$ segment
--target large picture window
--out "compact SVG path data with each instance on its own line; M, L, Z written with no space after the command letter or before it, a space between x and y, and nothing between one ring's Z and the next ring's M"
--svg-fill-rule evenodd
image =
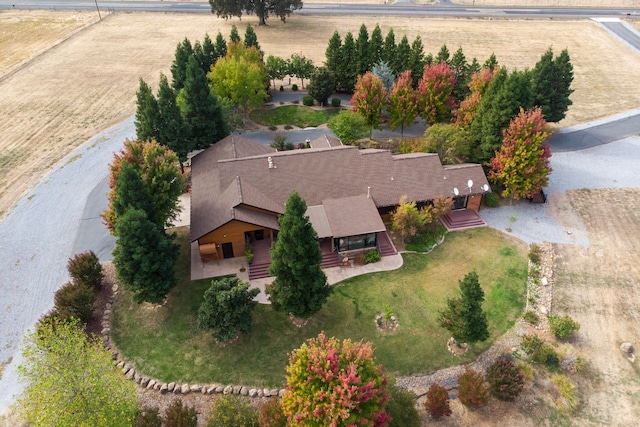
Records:
M376 233L369 233L365 234L345 237L336 239L337 243L337 248L339 252L367 248L376 246Z

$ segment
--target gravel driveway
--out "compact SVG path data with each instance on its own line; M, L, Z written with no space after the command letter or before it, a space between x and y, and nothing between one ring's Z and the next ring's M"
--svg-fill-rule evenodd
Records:
M99 214L105 207L106 197L97 198L98 206L89 206L87 202L93 192L108 174L108 166L115 152L121 149L124 139L136 136L133 117L89 141L57 164L52 171L17 204L0 224L0 287L2 294L0 301L0 363L11 361L0 380L0 414L4 413L14 399L13 395L23 389L18 382L16 368L20 363L19 348L23 333L37 322L38 318L52 307L54 292L69 279L66 267L67 259L75 254L76 241L83 247L80 251L95 248L97 253L110 255L111 249L106 248L112 240L104 227L87 227L82 223L100 223ZM92 218L83 217L84 212L91 213ZM78 236L78 230L82 230L82 236Z

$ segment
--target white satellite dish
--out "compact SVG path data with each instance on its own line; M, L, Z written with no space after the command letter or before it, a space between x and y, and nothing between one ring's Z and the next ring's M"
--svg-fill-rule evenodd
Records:
M473 182L470 178L467 183L467 185L470 189L473 185Z
M454 187L453 191L454 195L458 196L459 195L459 191L457 187Z
M485 192L489 190L489 188L488 184L484 184L482 187L482 188Z

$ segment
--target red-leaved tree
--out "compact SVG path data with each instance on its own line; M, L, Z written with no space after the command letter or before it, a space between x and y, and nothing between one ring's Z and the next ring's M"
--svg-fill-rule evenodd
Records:
M389 116L389 127L394 130L401 126L401 134L403 136L404 128L411 125L418 114L418 101L416 93L412 86L412 82L411 71L404 71L398 78L389 94L388 106L387 109Z
M436 420L444 416L450 416L452 413L449 402L450 400L448 392L446 388L438 383L434 383L428 389L426 397L425 408L429 415Z
M509 127L504 132L503 145L490 162L491 170L489 174L490 179L504 186L503 196L512 195L515 199L524 198L529 198L538 193L548 182L548 176L552 170L549 163L549 159L551 155L550 148L546 141L549 135L547 123L542 113L542 109L539 107L532 110L525 111L521 109L519 114L511 120Z
M355 87L355 91L350 102L353 107L353 111L357 112L365 118L365 122L371 127L370 137L374 128L380 129L380 118L382 110L386 107L387 101L387 94L382 81L379 77L375 76L370 72L358 77Z
M454 71L444 61L437 64L426 65L422 77L419 81L417 90L419 103L419 112L422 118L430 125L435 123L448 122L451 118L452 110L455 104L455 101L452 93L455 81Z
M391 420L384 407L390 396L386 387L388 382L380 366L375 364L371 343L361 341L354 343L347 339L341 342L334 338L327 338L323 332L316 338L310 339L299 348L291 353L289 363L286 369L286 391L282 398L282 408L288 419L288 425L293 427L313 425L337 427L342 426L384 427Z

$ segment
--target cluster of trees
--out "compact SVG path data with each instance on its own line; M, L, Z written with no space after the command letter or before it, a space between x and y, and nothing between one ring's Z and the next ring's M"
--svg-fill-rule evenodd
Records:
M312 61L303 55L294 52L289 58L284 58L277 56L269 55L266 60L266 66L269 79L273 81L274 89L275 87L275 80L282 80L288 76L290 84L292 78L296 77L300 79L301 86L304 90L304 79L310 79L316 70L316 68Z
M453 199L440 196L431 203L418 207L415 201L407 201L407 196L403 195L400 199L399 204L392 215L392 225L393 229L399 232L405 241L410 238L423 231L435 220L441 217L451 211L453 207Z
M104 221L111 233L118 237L114 251L114 263L119 282L132 291L134 300L139 303L144 301L152 303L159 303L177 282L175 277L174 270L178 255L178 248L174 241L175 236L166 233L164 228L170 225L179 212L178 197L183 191L185 183L184 178L179 169L179 161L175 153L154 141L126 140L122 150L114 155L114 159L110 166L110 179L109 206L103 215Z
M358 73L370 65L357 57L345 62L353 69L357 63L361 67L349 74L349 79L354 78L352 104L355 111L372 130L379 127L384 113L388 119L389 127L393 130L411 125L419 117L431 126L439 124L438 132L427 135L427 141L405 146L408 151L428 150L439 154L444 164L460 159L481 164L490 171L490 178L502 186L504 196L510 195L516 198L530 198L546 185L550 169L548 161L550 154L545 142L549 134L547 120L559 121L564 118L571 101L573 70L567 50L554 57L551 47L542 57L532 70L508 72L506 68L498 66L495 56L490 57L481 68L475 59L469 65L460 49L450 58L445 44L435 58L421 56L422 44L413 42L420 47L413 57L424 58L419 61L421 73L409 67L413 61L407 61L407 70L401 72L395 80L393 67L384 62L376 64L373 71ZM337 65L344 56L345 44L339 47L339 36L336 31L327 51L327 68L332 71L339 88L350 90L340 79L344 72ZM367 46L366 29L363 25L358 40L362 39L360 51L376 51L377 44L370 40ZM346 114L335 121L347 119ZM338 132L342 126L334 126Z
M240 125L242 121L237 112L246 113L250 108L262 106L267 97L268 80L266 68L255 31L251 25L246 26L244 41L240 38L237 27L233 24L228 43L219 31L214 42L207 33L202 42L198 41L192 44L187 38L177 45L171 69L171 82L161 73L158 91L155 96L147 83L141 79L137 94L136 127L138 139L147 141L154 140L172 149L183 163L190 151L206 148L229 134L232 128Z
M286 22L286 18L295 10L301 9L303 5L302 0L209 0L211 8L211 12L219 17L227 19L235 16L241 18L243 14L255 14L259 20L259 25L265 25L269 15L274 15L280 18L282 22Z

